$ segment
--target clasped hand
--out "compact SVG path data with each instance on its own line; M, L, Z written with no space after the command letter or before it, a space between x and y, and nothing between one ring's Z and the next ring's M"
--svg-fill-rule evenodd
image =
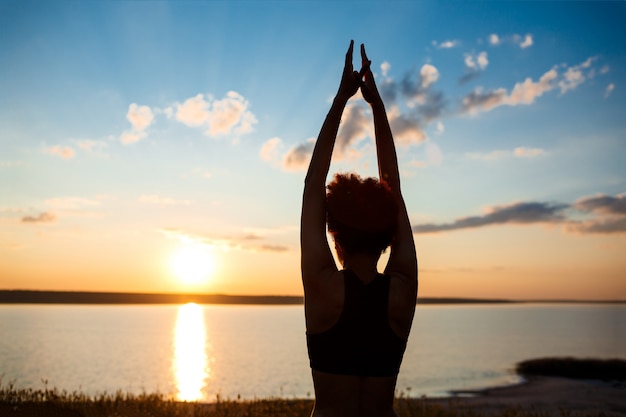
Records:
M367 57L365 50L364 44L361 44L361 51L362 65L360 71L355 71L352 64L353 56L353 51L354 41L351 40L349 48L346 54L345 64L339 89L337 96L346 100L353 96L360 87L364 99L371 104L381 100L377 88L375 84L373 75L370 69L371 62Z

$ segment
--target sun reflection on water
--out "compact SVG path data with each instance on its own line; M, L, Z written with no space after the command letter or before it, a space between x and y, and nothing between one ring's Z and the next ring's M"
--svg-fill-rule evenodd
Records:
M182 401L193 401L201 399L202 391L209 376L209 371L206 350L206 338L203 308L194 303L189 303L179 307L175 329L174 368L178 393L177 398Z

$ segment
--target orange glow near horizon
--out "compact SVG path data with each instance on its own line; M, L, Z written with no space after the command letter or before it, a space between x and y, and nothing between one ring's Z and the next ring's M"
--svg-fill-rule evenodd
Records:
M182 401L195 401L201 398L203 389L209 376L209 371L206 350L206 334L202 307L194 303L189 303L179 307L175 329L174 368L176 384L178 391L177 398Z

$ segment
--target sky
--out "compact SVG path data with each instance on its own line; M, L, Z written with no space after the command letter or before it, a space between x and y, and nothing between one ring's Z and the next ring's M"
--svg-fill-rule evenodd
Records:
M560 299L626 299L626 17L626 2L343 1L180 1L59 2L0 1L0 289L300 295L299 217L304 175L316 136L338 87L349 40L366 46L396 141L404 196L413 227L419 265L419 297L470 297L533 300ZM330 171L377 175L371 110L358 94L347 103ZM357 51L353 65L361 67Z

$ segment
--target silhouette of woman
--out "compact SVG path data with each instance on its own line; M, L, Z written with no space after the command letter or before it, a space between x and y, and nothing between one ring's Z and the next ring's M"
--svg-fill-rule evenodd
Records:
M369 416L376 417L397 416L393 408L395 386L415 310L418 282L417 260L411 227L401 192L396 152L384 105L377 89L364 46L361 45L362 67L360 72L354 71L352 63L354 42L350 41L339 89L318 136L305 181L301 219L301 266L304 289L307 342L316 400L312 416L336 417ZM375 178L362 178L355 174L336 174L329 186L325 184L341 116L348 100L359 88L372 109L380 180ZM338 271L326 237L326 224L333 238L338 257L344 269ZM381 254L389 245L392 249L383 275L378 272L377 264Z

